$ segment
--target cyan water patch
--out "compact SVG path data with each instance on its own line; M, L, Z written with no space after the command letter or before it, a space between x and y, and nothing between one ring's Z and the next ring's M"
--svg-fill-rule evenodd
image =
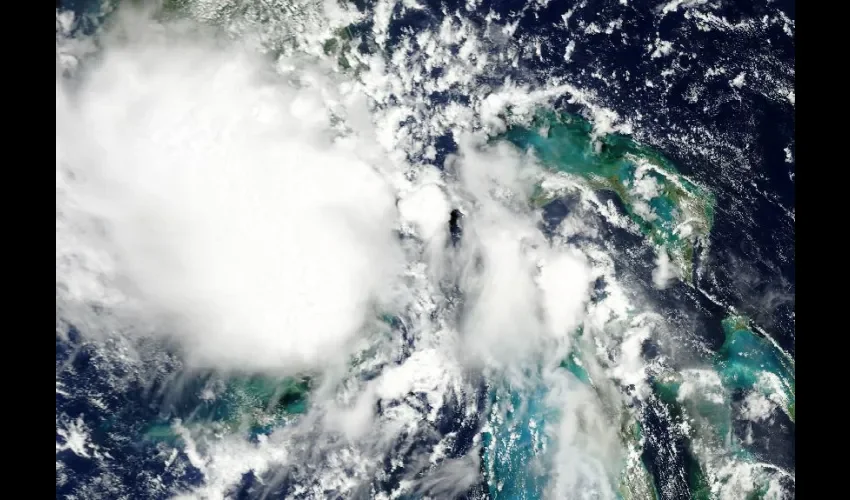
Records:
M589 375L583 366L578 356L575 352L571 352L564 361L561 362L560 366L566 369L582 382L591 386L591 381Z
M530 152L546 167L582 178L591 188L612 191L624 205L629 216L649 239L666 250L672 259L682 270L682 277L688 282L692 277L696 241L706 241L714 220L714 197L709 191L695 184L680 174L675 166L661 154L620 134L609 134L598 138L594 137L592 124L581 117L543 110L536 113L529 124L513 124L493 141L507 141L524 151ZM542 189L538 189L532 202L540 207L551 199Z
M562 412L570 409L552 406L549 396L550 389L539 374L529 370L521 387L504 381L489 388L490 407L486 425L482 433L482 471L487 485L488 497L492 499L533 500L545 498L552 485L554 457L558 444L550 429L557 426ZM651 475L639 458L625 463L619 477L608 477L610 489L622 500L653 500L657 498ZM581 360L581 352L577 350L570 353L560 364L562 375L576 380L595 392L592 381ZM640 450L641 434L640 423L624 412L621 437L625 449Z
M556 410L545 404L547 389L542 383L530 389L519 391L506 382L490 389L490 413L487 425L482 435L483 453L482 465L490 499L523 500L534 500L543 498L548 482L549 473L548 453L552 445L545 431L546 424L557 417Z
M207 430L228 433L246 433L252 438L267 434L309 410L309 398L313 380L310 376L286 377L274 377L259 375L226 377L216 382L225 386L221 391L209 391L203 396L205 384L212 382L211 378L198 377L174 404L170 413L147 427L143 435L148 439L175 445L182 440L172 426L177 418L186 429L202 431ZM377 319L385 328L378 328L377 335L384 336L388 341L395 334L402 335L405 331L403 323L399 317L388 314L380 314ZM370 343L365 349L358 352L349 360L350 369L364 371L361 375L367 379L375 375L368 369L363 369L361 365L375 357L378 346ZM401 339L403 347L408 347L406 339Z
M713 358L711 366L701 369L666 373L653 380L654 393L668 408L673 424L688 426L685 462L692 498L715 498L713 490L724 487L729 478L716 478L717 484L709 484L701 458L694 453L693 443L697 440L703 445L724 455L726 460L732 460L762 470L753 480L753 489L747 493L747 499L758 499L767 497L771 482L770 468L766 468L740 443L734 439L732 430L733 418L731 396L735 390L751 394L756 392L778 405L794 422L794 364L790 357L769 340L753 331L745 317L733 316L722 321L726 341Z
M572 334L573 341L572 344L573 348L564 360L560 363L560 367L565 369L575 376L579 380L583 383L592 386L592 381L585 367L582 357L582 353L579 347L584 333L584 326L579 326Z
M774 343L750 330L748 319L741 316L731 316L722 321L725 340L717 355L716 364L724 384L731 389L756 390L770 400L778 404L787 413L791 420L795 421L795 368L793 360Z
M180 420L183 425L190 429L213 428L226 432L246 432L252 437L269 433L275 428L285 424L290 419L307 411L310 386L310 378L276 378L261 376L231 377L223 381L225 388L222 394L205 398L199 398L193 394L186 402L177 406L174 415L170 415L168 420L156 422L149 426L144 435L151 440L175 443L179 441L179 435L174 432L172 425L175 418Z

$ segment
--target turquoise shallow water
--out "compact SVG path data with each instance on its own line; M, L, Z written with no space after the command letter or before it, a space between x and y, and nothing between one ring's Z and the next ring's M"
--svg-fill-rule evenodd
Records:
M214 428L228 432L245 432L251 437L269 433L278 427L285 424L288 419L306 412L308 408L310 384L309 379L285 378L281 379L261 376L235 377L223 380L224 389L222 393L207 400L197 399L198 392L189 393L188 397L178 399L165 419L152 423L144 433L145 437L155 441L175 442L180 439L171 425L178 419L187 428Z
M714 198L709 191L695 184L680 174L677 168L663 156L623 135L613 134L595 138L591 123L580 117L540 109L529 123L516 124L493 140L509 142L521 150L532 153L542 164L555 171L575 176L584 180L591 188L613 192L624 205L630 218L652 242L663 247L684 270L684 280L690 280L696 242L706 240L712 228L714 216ZM648 181L657 185L657 195L648 200L643 199L635 183ZM651 213L641 208L641 204L649 206ZM539 204L546 202L545 197L535 201Z
M726 340L717 355L717 367L724 384L731 389L757 390L767 397L774 395L777 391L786 404L784 409L793 421L795 417L795 371L794 364L789 357L770 341L750 329L745 318L731 317L722 321ZM779 383L778 387L765 386L761 381L762 374L770 374L776 376Z
M714 374L718 383L695 384L694 376L686 377L679 373L668 373L654 381L655 394L666 405L675 421L686 422L691 430L684 450L688 472L688 482L693 498L707 499L716 497L706 477L705 467L693 445L723 450L728 460L734 460L741 464L749 464L757 469L762 467L758 458L745 443L738 440L733 433L734 422L737 417L733 408L733 394L738 393L744 398L757 393L778 403L778 410L787 414L793 424L795 418L794 367L788 356L771 342L749 328L747 318L731 316L723 320L723 329L726 336L724 344L702 369L703 374ZM768 480L770 468L763 475L754 477L755 485L749 499L768 498L770 486ZM683 390L685 383L692 384L688 391ZM773 380L777 383L764 383Z
M482 439L483 455L483 466L490 496L494 499L515 499L536 500L544 497L549 475L548 452L552 448L544 427L556 419L556 411L545 404L547 388L540 384L530 390L518 391L507 385L491 391L490 400L493 407L488 423L489 431L483 433Z

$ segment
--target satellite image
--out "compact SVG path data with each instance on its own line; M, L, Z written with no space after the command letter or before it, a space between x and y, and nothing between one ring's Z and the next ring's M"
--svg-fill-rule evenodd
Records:
M789 0L56 0L56 499L150 499L787 500L795 496L795 3Z

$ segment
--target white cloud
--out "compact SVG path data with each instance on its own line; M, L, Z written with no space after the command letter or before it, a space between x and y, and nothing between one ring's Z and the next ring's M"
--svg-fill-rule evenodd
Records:
M169 36L132 24L128 41L111 44L81 86L71 93L57 81L57 285L68 291L57 297L57 308L71 308L74 301L112 306L132 299L138 314L136 322L153 324L178 339L194 365L229 369L290 370L322 365L345 345L372 314L372 303L385 297L401 263L392 232L396 217L393 193L380 174L350 149L335 146L322 88L307 86L297 90L274 75L263 73L260 61L234 46L221 47L169 32Z
M575 249L552 247L538 228L539 216L527 203L532 187L541 174L536 165L519 156L514 150L502 146L484 147L467 137L460 140L461 157L455 162L462 184L461 192L472 207L466 217L458 278L465 295L464 315L459 327L463 338L463 353L468 361L502 367L523 365L531 356L540 354L549 346L569 343L569 333L580 324L590 292L591 274L585 258Z
M656 266L652 273L653 284L659 289L664 289L668 287L672 280L678 277L678 271L675 264L671 262L666 250L659 247L656 262Z

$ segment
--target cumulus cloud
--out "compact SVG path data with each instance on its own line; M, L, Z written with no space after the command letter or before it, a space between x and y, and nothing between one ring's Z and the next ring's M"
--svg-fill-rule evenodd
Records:
M462 155L454 163L471 208L466 224L458 271L461 287L466 295L466 305L460 327L464 340L465 355L469 360L497 366L521 365L529 361L528 356L539 354L548 346L568 343L570 334L581 322L590 291L591 275L588 263L581 253L574 249L552 246L539 229L539 215L528 206L528 200L540 173L538 167L507 146L483 146L467 137L460 140Z

